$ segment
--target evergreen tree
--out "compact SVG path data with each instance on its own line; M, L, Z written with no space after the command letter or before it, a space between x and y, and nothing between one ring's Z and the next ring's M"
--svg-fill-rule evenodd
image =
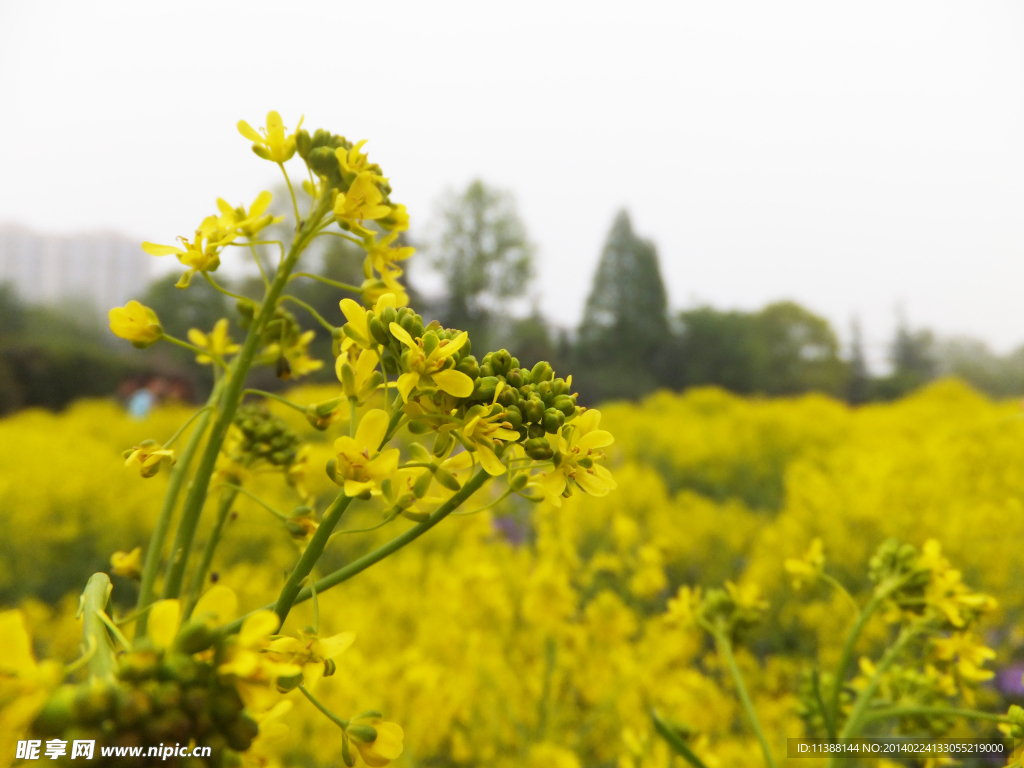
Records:
M661 277L657 251L653 243L642 239L634 233L628 213L624 209L616 217L603 249L579 333L580 350L585 361L597 364L616 366L642 366L648 368L660 358L659 352L669 341L666 292Z

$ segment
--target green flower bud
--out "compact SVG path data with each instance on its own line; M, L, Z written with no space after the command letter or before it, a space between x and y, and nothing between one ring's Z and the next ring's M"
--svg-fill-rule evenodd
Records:
M197 619L188 622L181 630L175 641L175 647L187 654L198 653L207 649L211 646L216 638L216 634L211 629L203 620Z
M417 479L413 486L412 492L415 499L421 498L426 495L432 481L433 476L431 472L427 471L422 473ZM411 503L406 505L410 507ZM401 499L398 501L401 503Z
M323 676L328 677L332 676L336 673L337 667L335 662L331 659L326 659L324 662L324 669Z
M281 693L287 693L297 688L303 681L303 675L301 671L295 674L286 676L279 676L276 681L277 690Z
M529 475L525 472L521 472L515 475L514 475L510 483L510 488L515 492L521 491L526 486L529 481Z
M438 432L435 437L432 452L434 456L439 457L443 456L449 449L454 441L454 440L450 432Z
M504 387L498 397L497 402L504 406L512 406L521 399L520 395L517 389L510 387Z
M386 350L383 355L381 361L386 373L393 376L399 372L399 367L398 362L390 351Z
M307 160L312 147L312 140L308 131L304 129L300 129L295 135L296 148L299 155L303 160Z
M424 354L429 355L436 349L440 342L440 340L435 332L424 332L422 337Z
M530 375L530 383L538 383L544 381L550 381L553 377L553 371L549 363L545 361L540 361L532 368Z
M425 434L431 430L430 424L421 419L408 421L407 427L410 433L418 435Z
M453 491L457 491L461 489L461 486L457 479L449 472L441 467L432 470L433 477L444 487Z
M512 425L512 429L517 430L522 426L523 420L523 416L519 408L514 405L507 406L505 420Z
M218 723L228 723L235 719L243 709L243 703L234 688L224 688L217 689L212 695L210 702L210 712Z
M344 734L342 741L342 755L343 761L348 768L353 768L355 765L355 760L351 752L349 741L347 734Z
M371 725L364 723L354 723L349 725L347 732L351 738L365 743L371 743L377 739L377 730Z
M542 438L546 435L545 429L542 423L534 423L529 426L527 434L530 439Z
M524 446L527 456L535 460L541 461L550 459L553 454L551 447L547 440L543 437L535 437L527 440Z
M253 740L259 732L259 727L255 720L246 714L241 713L228 725L222 731L227 740L228 746L236 751L246 751L251 745Z
M311 149L306 160L310 168L319 176L334 180L340 181L340 167L334 149L326 146L321 146Z
M576 410L575 398L564 394L562 395L558 395L554 398L553 407L561 412L566 417L571 416Z
M494 368L489 361L485 357L485 361L480 367L480 375L484 377L495 377L495 372Z
M512 358L509 352L505 348L491 354L491 359L490 363L496 375L504 375L510 371L512 363Z
M543 403L539 398L532 397L524 401L520 401L519 408L522 414L524 422L537 424L541 421L545 409Z
M410 452L415 461L422 463L433 463L433 458L424 446L418 443L412 443L409 447Z
M382 311L380 317L381 323L384 328L388 328L392 322L397 322L397 312L395 308L391 306L387 306Z
M378 318L375 316L368 321L368 326L372 336L379 344L389 344L390 338Z
M471 355L466 355L456 364L455 369L465 374L475 381L480 375L480 367L477 362L476 358Z
M470 397L471 400L482 401L487 401L493 399L498 380L495 376L482 376L474 381L474 389ZM487 366L481 366L481 374Z
M564 414L554 408L550 408L544 411L543 425L546 432L550 434L556 434L564 422Z

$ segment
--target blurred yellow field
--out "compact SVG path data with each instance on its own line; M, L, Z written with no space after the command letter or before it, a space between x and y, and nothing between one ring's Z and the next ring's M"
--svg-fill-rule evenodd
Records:
M560 505L503 502L475 514L457 514L401 552L318 598L325 635L354 630L356 643L337 659L337 675L318 684L317 696L335 711L378 708L405 729L405 752L395 765L596 766L667 766L675 759L651 726L651 709L689 730L690 744L710 768L751 765L759 750L717 656L701 633L665 613L681 586L712 588L730 579L741 588L756 585L769 605L762 622L745 634L736 654L762 723L773 745L807 732L801 720L801 674L812 667L833 668L854 613L842 594L820 582L795 591L782 562L802 556L816 537L822 540L827 571L862 604L869 598L868 561L875 549L890 536L919 548L934 538L966 583L999 601L980 626L984 640L1000 654L982 666L999 674L970 693L979 709L1002 711L1020 693L1019 628L1024 479L1020 461L1024 422L1017 402L994 403L949 379L895 403L853 409L822 396L772 400L744 399L711 389L655 394L641 403L605 405L601 424L617 437L608 461L620 490L600 499L577 493ZM82 583L117 551L146 545L167 473L146 480L122 466L121 451L145 438L166 439L186 415L174 406L160 409L143 421L130 420L114 403L87 400L58 415L28 411L0 421L0 498L4 535L0 545L0 593L6 605L24 607L39 655L70 661L78 656L82 627L73 617ZM298 552L283 524L246 496L239 498L212 567L218 582L236 590L243 613L273 600ZM294 692L289 736L260 749L289 763L335 765L340 756L325 750L337 728ZM337 537L330 543L316 575L334 570L395 535L392 529ZM313 441L312 467L323 467L339 427L313 433L301 415L282 406L276 412ZM881 616L867 626L856 653L876 659L890 632ZM131 581L115 577L114 613L128 613L137 594ZM254 477L252 491L281 510L293 503L274 485ZM367 527L380 518L368 506L347 513L338 529ZM318 468L309 475L309 489L322 510L332 483ZM323 401L333 389L299 388L288 395L299 404ZM284 629L294 631L313 621L310 602L297 606ZM464 507L469 513L491 500L480 493Z

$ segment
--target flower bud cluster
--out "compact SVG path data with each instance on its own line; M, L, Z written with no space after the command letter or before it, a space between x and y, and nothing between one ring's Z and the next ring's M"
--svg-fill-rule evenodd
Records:
M214 664L179 651L136 650L120 656L114 680L94 677L77 685L65 685L55 690L34 721L32 735L42 739L91 739L105 746L147 747L159 744L188 744L191 740L212 748L210 757L170 758L144 756L132 759L134 765L183 765L216 768L242 765L239 753L249 749L258 732L258 724L244 709L243 703L234 687L217 676ZM97 765L122 765L128 762L124 757L102 758L97 750L93 762Z

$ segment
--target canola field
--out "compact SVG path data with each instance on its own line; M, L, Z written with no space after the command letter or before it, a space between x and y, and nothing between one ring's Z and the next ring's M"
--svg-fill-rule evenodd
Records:
M814 734L816 724L808 712L808 672L834 668L855 612L847 595L822 579L794 588L800 569L785 562L811 558L819 539L825 571L861 605L870 598L869 560L890 537L948 560L963 583L995 599L973 635L956 647L937 645L916 669L883 679L893 701L956 701L999 714L1021 699L1024 511L1024 416L1017 402L994 403L955 381L941 381L899 402L855 409L819 395L779 400L742 399L714 389L656 394L639 404L605 404L600 425L616 437L607 454L619 491L599 499L578 493L557 506L515 498L491 506L483 492L431 533L360 576L318 597L322 635L352 630L356 642L337 659L337 674L318 683L317 696L338 712L373 706L403 725L406 749L395 766L527 766L531 768L649 768L686 765L653 730L651 710L671 721L708 768L760 765L759 744L743 718L733 684L708 638L685 620L691 595L729 582L740 604L759 605L760 619L745 630L735 654L772 750L783 761L786 738ZM166 472L146 480L124 466L121 452L145 438L165 439L187 418L187 409L167 405L142 421L132 420L113 402L84 400L60 415L28 410L0 422L0 606L24 609L37 656L69 662L80 656L81 624L74 618L81 586L94 571L108 570L112 553L146 546L165 487ZM272 601L297 557L296 544L284 525L251 496L238 496L210 577L234 589L245 612ZM259 765L340 765L330 722L295 692L289 738L262 744L251 759ZM393 537L394 528L357 532L379 521L358 511L344 520L318 568L332 571ZM283 407L274 411L311 443L310 467L324 467L340 429L313 432L300 414ZM865 676L891 636L887 617L881 613L867 625L855 649ZM129 613L136 600L136 583L116 576L111 612ZM256 477L246 486L271 506L295 505L276 485ZM319 468L306 480L320 511L335 488ZM326 399L332 392L307 386L288 395L302 405ZM993 724L956 722L949 733L988 735ZM297 606L287 623L297 628L312 623L312 603ZM215 513L208 504L201 541Z

